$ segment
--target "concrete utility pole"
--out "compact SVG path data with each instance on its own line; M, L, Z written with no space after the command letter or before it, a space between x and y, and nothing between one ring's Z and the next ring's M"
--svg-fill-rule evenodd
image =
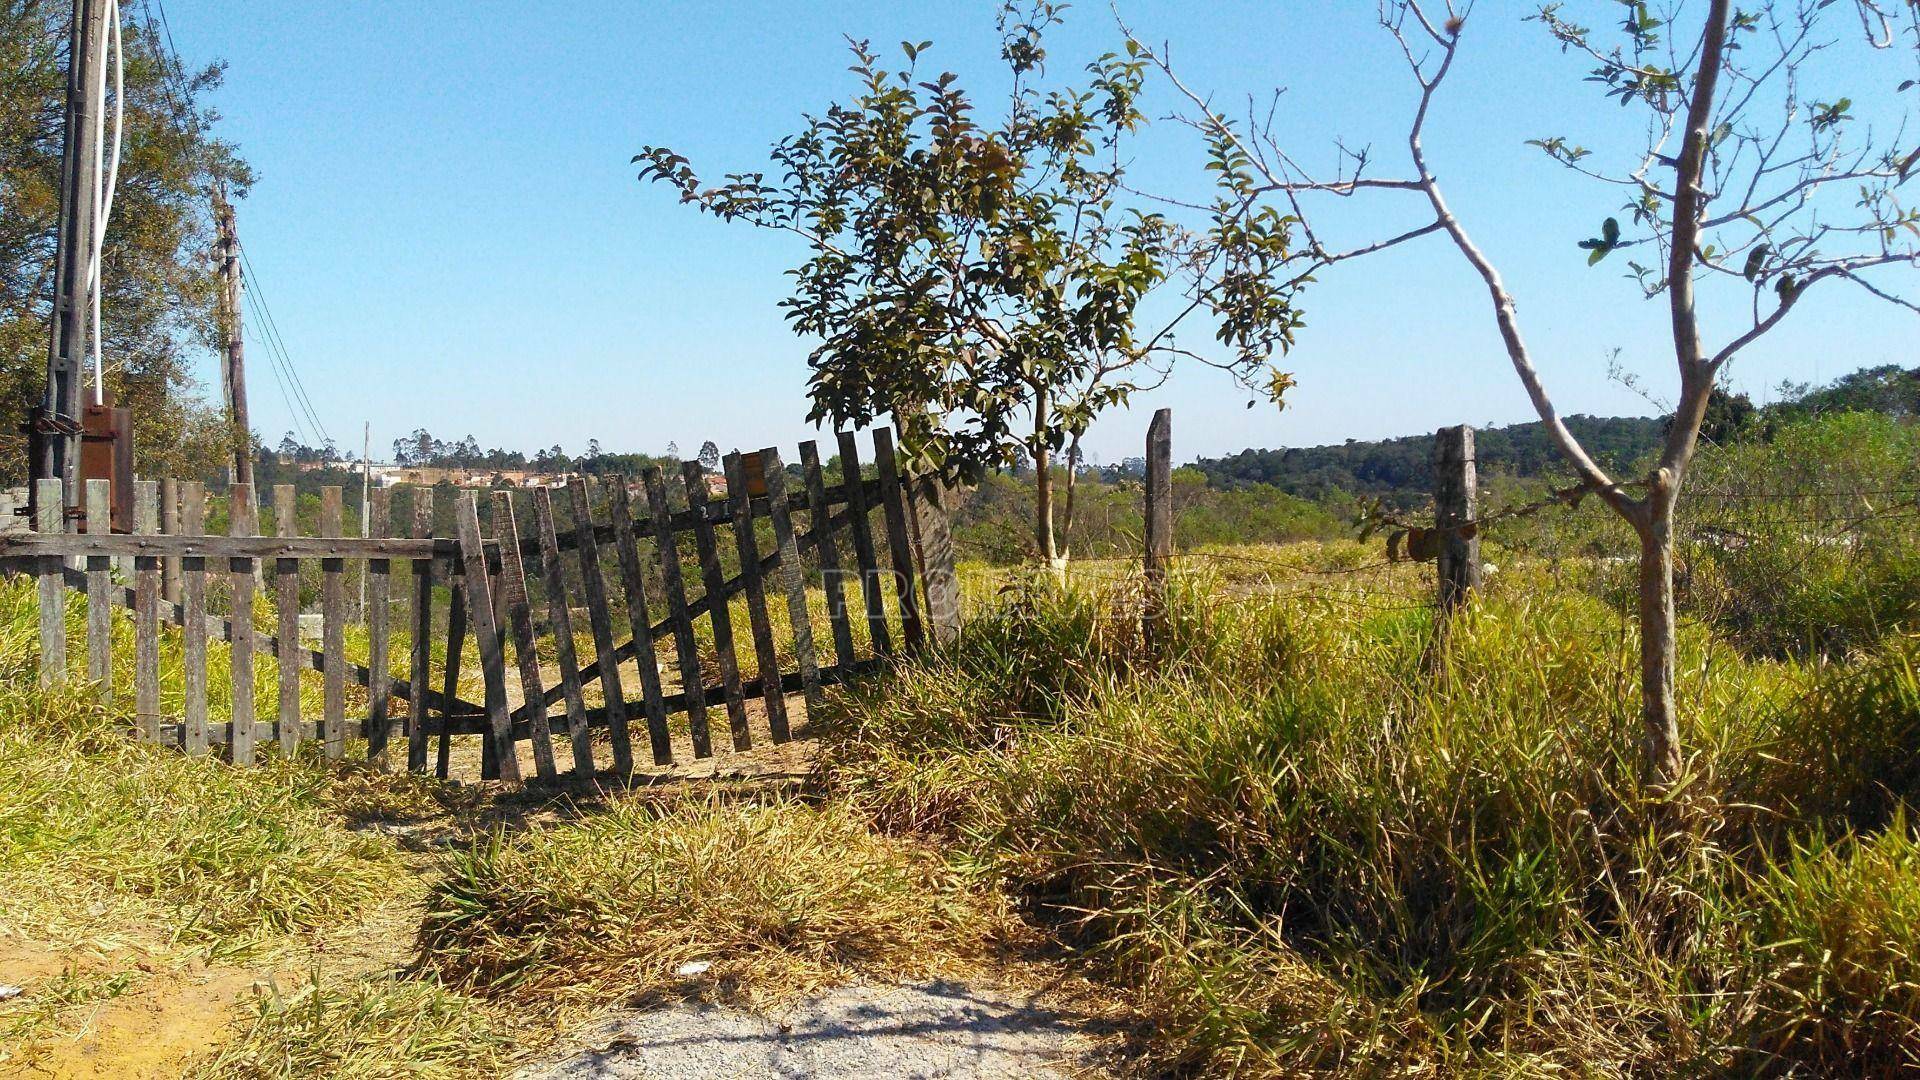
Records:
M223 389L228 409L233 441L233 482L246 485L253 491L254 475L244 361L244 322L242 313L243 285L239 246L233 208L222 192L215 196L219 238L219 264L224 287L224 336Z
M34 475L63 481L67 508L79 507L80 395L84 360L88 353L91 313L87 276L91 257L96 203L92 169L102 141L97 124L104 106L101 46L105 39L109 0L75 0L67 81L62 181L47 384L41 408L32 421L40 442Z

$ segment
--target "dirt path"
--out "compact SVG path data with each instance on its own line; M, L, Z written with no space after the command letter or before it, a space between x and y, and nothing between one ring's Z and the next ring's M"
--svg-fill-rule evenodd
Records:
M209 962L203 953L158 942L114 941L95 947L52 949L18 941L0 941L0 982L25 988L24 1000L38 999L11 1047L0 1041L0 1076L76 1079L178 1080L231 1036L259 993L290 990L315 977L342 977L403 966L409 959L427 888L427 859L418 858L405 890L376 905L364 920L323 933L288 940L238 962Z
M771 1013L760 1014L699 1003L685 1003L613 1017L589 1030L580 1049L518 1071L515 1080L717 1080L736 1077L889 1078L965 1077L980 1080L1061 1080L1068 1077L1103 1076L1104 1044L1080 1019L1049 1006L1040 996L987 985L937 982L910 986L844 986Z

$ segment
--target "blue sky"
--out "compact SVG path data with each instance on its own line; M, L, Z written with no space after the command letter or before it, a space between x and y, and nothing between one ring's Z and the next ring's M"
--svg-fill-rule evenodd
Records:
M644 143L671 145L713 174L759 166L770 143L852 88L843 38L935 40L921 65L953 69L986 100L1002 88L992 3L579 2L567 4L169 0L166 12L185 61L227 60L220 126L261 174L239 224L265 295L323 421L344 448L371 422L376 456L414 426L491 445L580 451L591 436L611 450L788 445L814 434L804 422L807 344L787 332L777 306L798 241L700 217L636 178L629 160ZM1462 218L1504 271L1557 403L1565 413L1649 413L1651 405L1607 376L1612 351L1658 395L1674 385L1664 306L1641 301L1613 261L1591 271L1574 244L1617 207L1615 193L1558 172L1523 140L1556 132L1592 146L1618 145L1620 120L1514 2L1484 0L1429 130L1428 155ZM1494 332L1484 291L1449 245L1430 239L1332 272L1306 298L1307 327L1285 365L1301 380L1286 412L1245 408L1246 396L1219 373L1195 364L1094 428L1087 445L1102 462L1137 453L1151 408L1173 406L1178 458L1532 418ZM1180 3L1127 0L1122 13L1147 39L1168 41L1185 80L1230 102L1285 86L1279 116L1288 140L1310 161L1333 162L1332 139L1375 144L1383 173L1393 170L1414 88L1364 0ZM1915 363L1913 318L1837 291L1803 308L1732 371L1733 383L1761 395L1783 378L1818 381L1870 363ZM1136 176L1156 192L1201 194L1198 148L1176 124L1159 123L1140 146ZM1120 40L1106 6L1088 0L1051 42L1055 72L1068 74ZM254 346L251 383L254 424L272 442L292 426L261 347ZM1369 219L1342 205L1336 235L1358 241L1411 217L1390 194ZM1611 0L1574 0L1593 23L1613 18Z

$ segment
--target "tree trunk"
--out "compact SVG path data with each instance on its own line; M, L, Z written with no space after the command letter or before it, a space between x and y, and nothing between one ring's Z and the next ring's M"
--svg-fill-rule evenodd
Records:
M1652 783L1663 785L1673 782L1681 772L1680 742L1674 698L1675 642L1676 621L1673 586L1672 494L1661 485L1649 494L1643 519L1633 523L1641 541L1639 572L1639 605L1643 736L1645 756Z
M1036 388L1033 439L1029 448L1035 472L1036 495L1035 518L1035 536L1038 553L1047 566L1057 574L1064 574L1064 562L1058 551L1053 518L1053 478L1051 472L1051 454L1045 435L1050 419L1050 397L1043 388Z
M1065 495L1058 551L1059 562L1063 567L1071 558L1072 533L1075 517L1075 500L1078 474L1080 434L1076 432L1071 439L1067 453L1067 465L1065 477Z

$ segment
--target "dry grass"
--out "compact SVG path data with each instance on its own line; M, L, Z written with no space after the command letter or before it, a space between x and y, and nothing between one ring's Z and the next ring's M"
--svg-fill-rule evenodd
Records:
M735 805L689 800L664 808L638 799L621 799L596 816L515 836L495 835L454 856L429 906L419 940L420 967L448 984L489 999L522 1003L635 1000L682 992L766 1002L863 975L899 980L960 971L985 960L1020 931L999 903L911 845L876 837L844 806L815 807L789 800ZM711 965L696 979L678 973L689 964Z

